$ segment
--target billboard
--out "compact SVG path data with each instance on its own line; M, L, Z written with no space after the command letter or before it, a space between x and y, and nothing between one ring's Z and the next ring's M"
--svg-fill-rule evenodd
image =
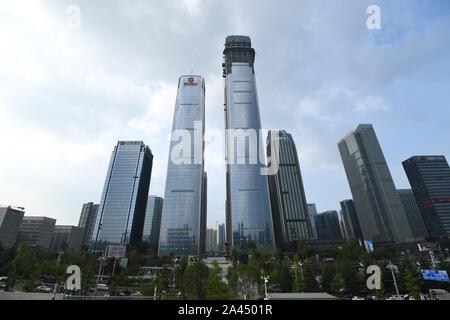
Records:
M435 281L446 282L450 282L449 275L448 277L447 271L443 270L436 270L422 269L421 272L422 276L424 280Z
M126 253L126 246L118 245L109 245L108 247L107 254L107 258L121 258L125 257Z
M364 243L365 243L365 247L368 253L373 253L374 251L373 241L371 240L365 240Z

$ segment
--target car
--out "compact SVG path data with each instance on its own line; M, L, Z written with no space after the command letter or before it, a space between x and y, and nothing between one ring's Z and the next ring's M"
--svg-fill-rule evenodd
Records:
M125 290L121 290L119 294L121 296L142 296L142 293L141 292L128 289L123 289Z
M108 285L104 284L98 284L97 289L97 290L104 291L108 291L109 289Z
M39 291L48 293L52 291L52 288L49 287L44 285L41 285L37 287L38 292Z
M353 300L365 300L365 298L363 297L354 296L352 299Z

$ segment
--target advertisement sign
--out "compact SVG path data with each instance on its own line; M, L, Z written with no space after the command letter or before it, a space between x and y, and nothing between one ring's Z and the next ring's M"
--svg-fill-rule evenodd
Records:
M122 258L126 256L126 246L118 245L109 245L108 247L107 254L107 258Z
M424 269L420 271L424 280L435 281L446 282L450 282L449 275L448 277L447 271L443 270L432 270Z
M371 240L365 240L365 246L368 253L373 253L374 251L373 241Z

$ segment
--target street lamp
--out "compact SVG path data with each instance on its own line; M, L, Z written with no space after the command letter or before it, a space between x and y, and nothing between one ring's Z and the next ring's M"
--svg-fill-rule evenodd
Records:
M389 265L388 263L387 268L391 270L392 275L396 291L397 295L397 297L401 297L400 296L398 288L396 279L394 269L395 266L393 265L391 261L389 261Z
M99 257L98 260L100 263L99 269L97 277L96 284L94 292L94 296L97 296L97 291L99 283L101 270L104 262L108 259L103 255L104 256Z
M267 284L269 280L269 276L261 276L261 279L264 280L265 296L264 300L269 300L269 298L267 288Z

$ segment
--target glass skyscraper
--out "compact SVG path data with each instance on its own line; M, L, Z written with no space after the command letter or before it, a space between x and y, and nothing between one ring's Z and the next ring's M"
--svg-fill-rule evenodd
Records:
M143 242L148 243L149 247L149 253L153 254L157 254L157 252L159 241L161 222L162 211L163 205L163 198L154 196L149 196L148 198L144 224L143 235Z
M341 210L341 214L345 231L345 236L348 238L356 238L362 240L364 239L362 233L355 207L354 203L352 199L348 199L340 202Z
M312 229L312 239L318 239L317 233L317 229L315 223L315 217L318 213L317 214L317 209L315 204L307 204L308 209L308 213Z
M328 211L322 213L315 216L315 223L317 230L317 235L319 240L330 241L338 240L342 240L341 226L340 228L339 217L338 212L334 210Z
M371 124L360 124L357 129L346 136L338 143L339 150L352 194L358 218L364 239L380 243L402 243L414 241L412 233L402 204L377 137Z
M246 36L227 36L224 51L223 76L225 80L225 94L224 105L226 136L226 219L227 242L235 249L245 246L250 242L255 243L258 247L271 250L275 247L267 178L262 172L265 167L264 143L260 134L261 124L254 69L255 51L252 47L250 38ZM259 160L254 158L259 155Z
M435 239L445 239L450 237L450 168L445 157L440 155L436 156L415 156L408 159L403 162L403 166L410 183L416 201L422 216L424 224L427 229L429 237Z
M398 191L399 195L404 207L413 235L417 241L424 241L428 236L428 234L420 212L419 207L418 207L413 193L411 189L399 189Z
M83 245L88 246L92 238L94 231L95 224L99 206L99 204L94 204L92 201L83 205L79 220L78 227L83 228L84 232L83 239Z
M119 141L113 150L110 161L94 229L94 234L91 243L91 250L105 250L107 245L112 244L126 245L131 244L137 246L141 243L149 188L152 168L153 158L150 148L141 141Z
M159 244L159 255L163 256L173 254L177 256L201 255L204 251L205 246L204 242L206 231L206 204L206 177L203 158L204 146L203 138L205 127L205 85L204 80L201 76L186 75L179 78L177 96L174 113L167 171L165 192Z
M278 167L277 173L272 175L268 175L269 187L275 238L277 247L284 249L288 243L304 239L309 239L313 238L312 227L310 221L303 182L295 143L291 135L284 130L276 131L271 130L268 134L267 141L267 155L271 160L271 164Z

